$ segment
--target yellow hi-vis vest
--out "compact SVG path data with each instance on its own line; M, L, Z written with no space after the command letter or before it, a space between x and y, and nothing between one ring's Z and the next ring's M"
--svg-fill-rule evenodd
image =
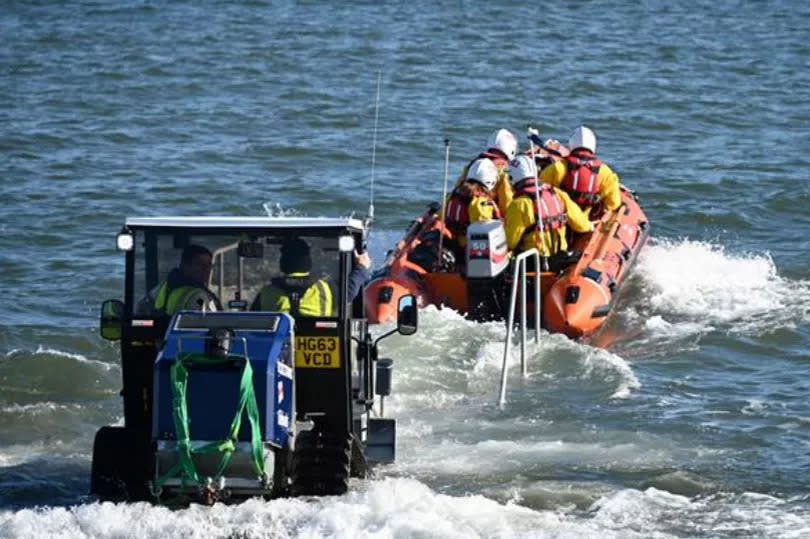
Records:
M182 286L174 289L168 293L168 280L164 280L161 284L156 295L153 305L154 310L164 312L167 316L171 316L176 312L180 310L199 310L201 307L190 300L198 296L203 289L192 286Z
M294 297L290 297L296 292L291 292L272 284L264 287L259 293L258 310L265 311L274 311L290 313L294 317L299 315L316 317L332 316L333 310L333 296L331 288L325 280L321 279L316 281L301 293L298 298L298 307L297 312L293 312ZM296 274L290 274L289 277L300 277L306 275Z

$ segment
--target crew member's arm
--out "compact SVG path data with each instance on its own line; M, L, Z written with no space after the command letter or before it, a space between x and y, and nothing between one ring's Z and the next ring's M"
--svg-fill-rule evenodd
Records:
M531 206L531 201L524 197L520 197L513 200L507 209L505 216L505 232L509 251L514 251L518 246L523 236L526 229L533 224L534 220L533 209Z
M371 260L367 252L359 253L355 250L354 255L354 264L349 276L348 293L348 301L352 302L360 291L363 285L369 279L369 269L371 265Z
M568 226L575 232L584 233L593 231L593 226L586 215L576 202L573 201L565 191L555 188L555 192L561 199L565 206L568 222Z
M555 187L559 187L567 172L567 168L566 161L560 159L559 161L553 162L544 168L540 173L539 177L541 181Z
M603 163L599 169L600 195L607 210L615 210L621 205L621 198L618 175L607 165Z
M499 168L498 174L498 178L495 189L498 207L502 215L504 215L513 198L513 190L509 180L507 169L503 168Z

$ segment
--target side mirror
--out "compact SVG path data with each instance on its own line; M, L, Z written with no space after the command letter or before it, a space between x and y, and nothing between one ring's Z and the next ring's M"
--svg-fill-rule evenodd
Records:
M405 295L400 298L398 304L397 331L403 335L412 335L417 331L418 323L418 312L415 295Z
M121 339L122 325L122 321L124 313L124 303L118 300L105 300L101 306L100 327L101 335L104 339L116 341Z

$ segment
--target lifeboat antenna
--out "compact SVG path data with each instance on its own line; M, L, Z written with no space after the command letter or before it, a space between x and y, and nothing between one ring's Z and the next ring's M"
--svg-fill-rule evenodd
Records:
M535 200L537 211L537 217L536 230L538 237L538 242L542 250L539 257L540 261L541 271L548 271L548 257L546 253L545 239L544 235L542 217L542 210L540 196L540 173L536 165L534 140L539 138L539 133L537 129L532 126L532 124L528 124L527 129L527 134L532 162L535 163L536 174L535 193Z
M446 137L444 141L445 147L444 174L442 195L441 204L441 225L439 237L438 251L436 263L437 265L437 270L441 267L442 259L443 240L445 227L445 212L447 193L449 162L450 140Z
M376 153L376 149L379 114L380 94L381 82L381 70L378 69L377 76L375 108L375 113L372 148L371 167L370 190L370 197L366 221L367 227L374 220L374 187L375 175Z

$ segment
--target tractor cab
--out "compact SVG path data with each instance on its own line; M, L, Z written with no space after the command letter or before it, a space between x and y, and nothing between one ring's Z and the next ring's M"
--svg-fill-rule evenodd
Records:
M416 301L411 295L400 300L397 328L375 340L370 336L364 315L362 285L353 269L354 251L362 246L366 233L364 222L352 218L170 217L161 218L128 218L117 238L117 248L125 253L124 299L104 301L101 311L102 337L120 341L123 389L124 426L102 427L95 436L91 491L104 499L164 500L169 494L210 503L259 495L341 494L347 490L349 475L364 476L370 465L395 459L395 420L382 418L382 399L391 392L391 360L378 359L377 342L391 333L413 334L417 328Z

